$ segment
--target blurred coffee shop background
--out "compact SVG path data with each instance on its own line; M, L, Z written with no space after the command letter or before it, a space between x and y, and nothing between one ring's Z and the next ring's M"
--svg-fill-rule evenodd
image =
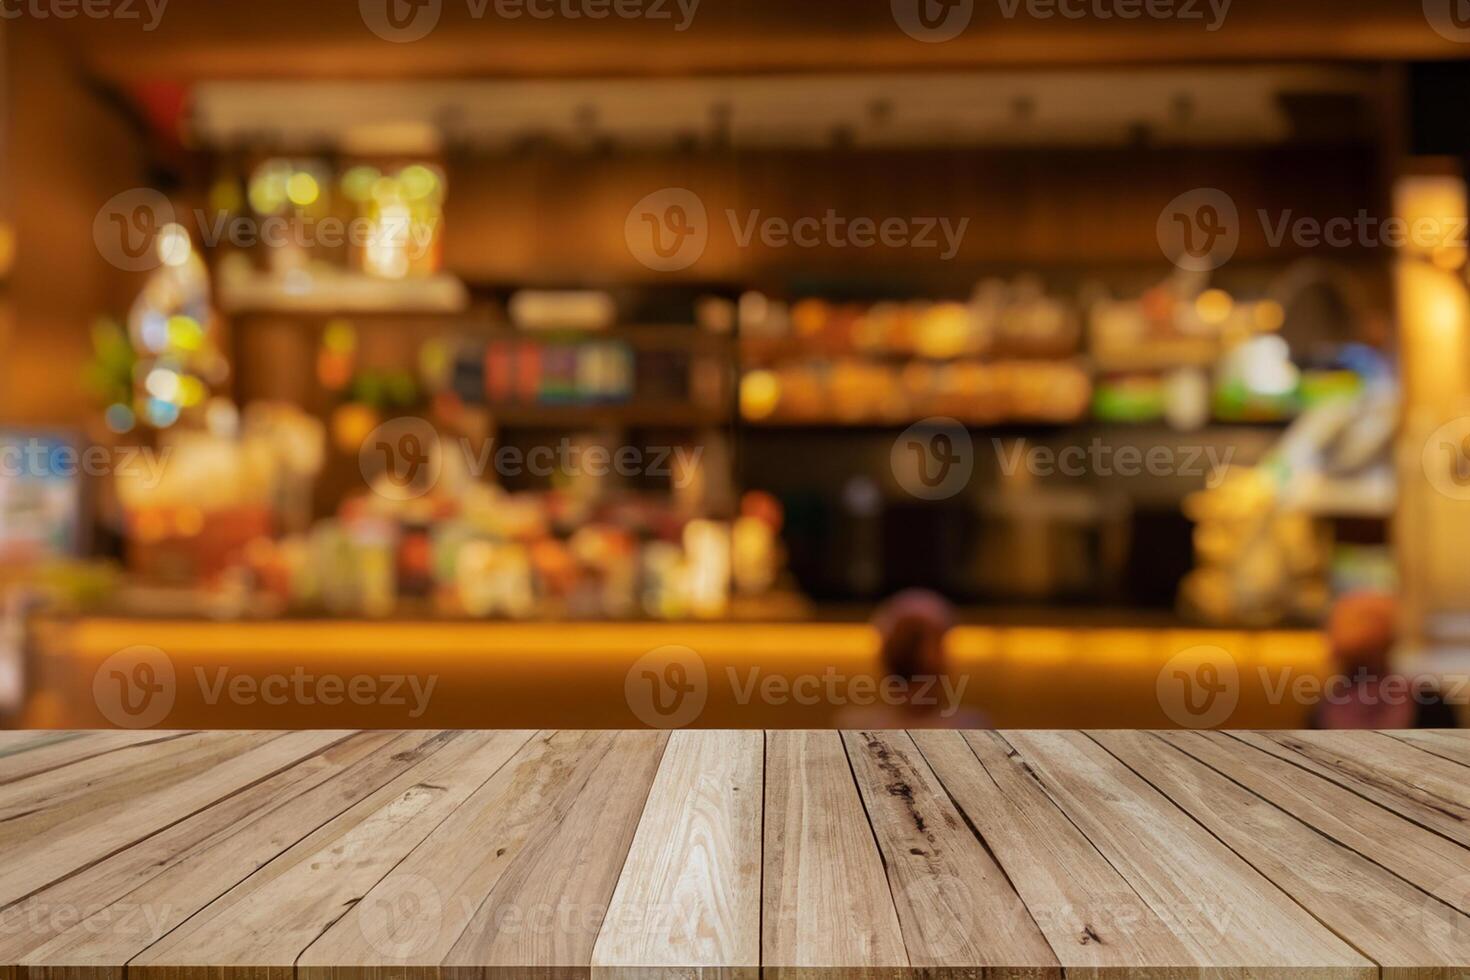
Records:
M929 588L955 604L947 666L965 710L1001 726L1167 726L1191 722L1164 691L1181 668L1232 702L1210 725L1298 727L1314 707L1272 683L1332 672L1323 622L1336 596L1364 589L1396 594L1398 669L1456 671L1470 630L1467 295L1464 230L1470 30L1440 5L1366 0L1175 4L1141 16L1090 6L773 1L499 4L7 0L0 24L0 441L0 549L4 587L0 720L15 727L127 725L106 693L115 679L168 693L165 726L633 726L650 723L642 683L698 701L677 723L740 726L834 724L856 676L879 675L874 609L901 589ZM411 678L430 698L271 697L263 678ZM796 681L837 677L838 695L804 696Z

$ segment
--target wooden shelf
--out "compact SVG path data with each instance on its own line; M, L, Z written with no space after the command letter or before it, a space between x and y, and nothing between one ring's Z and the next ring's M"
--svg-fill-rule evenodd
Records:
M961 422L969 431L1054 431L1083 428L1104 428L1119 432L1133 432L1162 429L1180 437L1220 431L1255 430L1279 431L1289 425L1289 421L1237 421L1215 420L1198 430L1176 430L1168 428L1162 420L1127 422L1084 417L1073 420L1057 421L1018 418L986 422ZM753 430L867 430L898 431L928 417L886 420L788 419L740 420L740 426Z
M932 416L907 419L857 419L849 420L827 419L789 419L741 420L741 425L746 428L758 430L785 430L789 431L810 430L894 430L901 430ZM1057 430L1088 425L1092 420L1054 421L1019 419L1010 419L991 422L960 422L966 429L974 431L999 430Z
M253 273L247 275L220 275L217 287L218 302L223 312L230 314L303 314L317 316L376 314L463 314L469 307L469 294L462 282L452 275L444 274L419 279L385 280L357 274L331 273L310 275L298 283L276 275Z
M491 417L501 427L550 429L584 427L596 427L600 425L685 428L731 425L733 417L727 409L715 409L684 403L654 402L634 402L620 405L543 405L485 406Z
M641 350L689 350L725 353L733 347L733 336L725 334L712 333L692 324L637 324L619 325L603 329L589 329L581 327L522 329L498 323L485 334L487 339L504 340L562 342L570 338L576 342L619 341Z

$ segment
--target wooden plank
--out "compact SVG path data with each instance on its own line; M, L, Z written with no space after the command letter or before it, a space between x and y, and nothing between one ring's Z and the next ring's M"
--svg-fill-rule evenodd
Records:
M32 847L41 835L76 818L99 819L104 808L178 782L195 775L249 747L265 743L282 733L216 731L193 733L176 739L139 745L119 755L96 757L0 786L0 850L20 842Z
M39 893L0 914L0 921L13 912L13 925L0 940L0 962L18 962L35 972L81 965L123 964L310 832L444 744L442 738L429 734L383 732L357 734Z
M1374 977L1378 968L1321 925L1291 899L1101 747L1079 732L1005 732L1003 736L1035 774L1049 795L1156 912L1187 933L1222 967L1238 971L1269 966L1275 969L1309 970L1321 977Z
M954 805L907 732L843 732L843 738L855 779L883 860L911 966L929 976L963 976L979 969L994 977L1061 977L1060 964L1018 895Z
M20 847L7 847L0 869L0 906L14 902L65 876L98 861L344 739L349 733L328 732L257 733L241 740L221 739L194 753L179 757L175 767L187 777L169 781L153 791L133 793L125 774L107 782L105 795L87 794L98 810L42 831ZM144 786L154 786L153 779L144 779Z
M1304 731L1292 734L1299 740L1327 750L1333 750L1356 757L1363 765L1401 778L1409 777L1424 790L1457 809L1470 813L1470 784L1463 765L1392 736L1388 732L1359 730L1355 731Z
M1383 732L1383 734L1411 745L1451 761L1470 766L1470 732L1442 730L1416 730L1409 729Z
M60 730L0 730L0 759L44 745L79 738L89 733L85 731Z
M1334 782L1220 732L1158 732L1157 737L1179 748L1346 847L1354 850L1465 913L1470 913L1470 851Z
M909 960L899 919L872 831L865 814L839 734L833 731L773 731L767 732L762 945L763 976L781 980L807 980L836 975L871 978L903 977L909 974Z
M670 739L593 952L591 976L605 980L676 980L695 975L708 980L758 980L760 967L762 811L764 736L760 731L676 731Z
M1152 910L1047 795L1033 773L996 734L986 732L916 731L910 733L945 789L994 854L1070 977L1096 977L1125 970L1147 972L1150 977L1218 977L1206 949L1197 949L1173 932L1168 923Z
M668 739L667 732L618 732L557 826L528 844L500 878L446 958L446 974L500 978L589 976L593 949Z
M373 976L369 968L433 968L442 963L496 884L528 846L554 832L613 743L610 732L539 732L517 754L311 946L298 961L299 976L309 978Z
M1235 737L1330 780L1463 846L1470 846L1470 811L1465 794L1470 793L1470 781L1464 780L1460 766L1372 732L1246 732L1230 733ZM1416 754L1408 762L1371 741L1356 737L1366 735Z
M130 747L177 739L191 732L148 731L36 732L43 737L27 740L6 740L0 747L0 785Z
M1351 945L1381 965L1385 977L1459 978L1470 965L1470 919L1352 850L1341 845L1186 754L1143 732L1099 731L1090 736L1187 813Z
M302 839L129 963L127 975L145 980L165 980L217 970L232 978L264 970L266 975L290 976L297 957L476 789L491 777L530 736L531 732L478 732L456 734L448 744Z
M9 760L24 753L38 750L45 747L84 739L97 733L82 730L78 731L70 730L8 730L0 732L0 773L4 773Z

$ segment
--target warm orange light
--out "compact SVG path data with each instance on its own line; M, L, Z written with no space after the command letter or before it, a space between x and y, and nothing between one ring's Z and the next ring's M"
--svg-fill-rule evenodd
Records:
M710 662L788 665L802 670L816 660L845 669L871 669L877 656L877 633L867 624L809 623L581 623L435 622L431 630L416 622L391 623L327 620L296 622L206 623L181 620L136 620L88 617L68 627L68 647L83 659L101 659L132 643L151 644L183 658L193 654L229 658L243 664L307 650L326 661L393 660L406 664L431 655L487 664L535 657L540 669L554 671L568 664L631 661L649 650L672 643L692 647ZM1323 637L1315 631L1271 631L1007 628L961 625L950 632L947 643L957 663L990 658L1031 666L1072 666L1081 669L1098 662L1165 662L1179 650L1202 644L1225 648L1243 664L1259 661L1317 663L1326 657Z

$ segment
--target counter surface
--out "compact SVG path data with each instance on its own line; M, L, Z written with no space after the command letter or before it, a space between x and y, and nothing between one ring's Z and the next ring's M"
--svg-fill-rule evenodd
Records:
M1096 971L1155 977L1278 975L1460 977L1470 965L1470 733L1441 732L687 731L569 731L13 732L0 736L0 977L252 978L527 977L657 978L1063 976Z

